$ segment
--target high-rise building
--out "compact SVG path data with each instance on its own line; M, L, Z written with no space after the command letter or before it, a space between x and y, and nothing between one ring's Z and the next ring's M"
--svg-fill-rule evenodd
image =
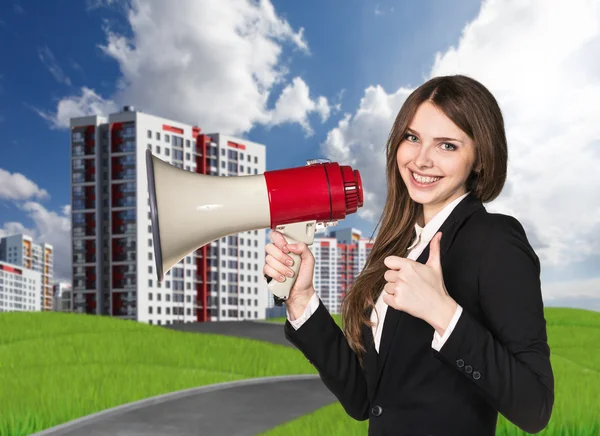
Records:
M0 238L0 260L23 268L39 272L41 276L39 283L40 289L38 294L40 297L40 310L45 311L51 311L53 303L52 290L54 262L53 255L53 246L46 243L36 244L29 235L21 234L15 234Z
M0 312L25 311L41 311L41 305L42 273L38 271L2 261L0 261Z
M315 268L313 284L316 292L331 314L339 314L341 310L341 304L347 289L362 270L373 245L373 240L361 237L360 229L348 228L341 229L328 228L328 232L315 234L314 244L310 247L315 259Z
M264 230L249 231L225 237L206 245L187 256L167 273L162 284L157 281L153 249L145 155L147 148L164 161L184 170L216 176L238 176L262 174L265 170L265 145L221 134L206 134L198 127L144 113L126 105L122 111L105 117L91 116L71 118L73 293L73 311L78 312L115 316L156 324L166 324L215 320L260 319L265 317L268 292L262 273L265 243Z
M71 303L71 285L67 283L60 282L56 282L53 286L53 311L62 312L72 312Z

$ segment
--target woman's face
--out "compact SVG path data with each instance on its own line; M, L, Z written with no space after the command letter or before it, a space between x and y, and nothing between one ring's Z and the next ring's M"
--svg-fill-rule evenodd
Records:
M473 141L444 114L429 102L424 102L419 107L413 119L409 124L409 128L398 149L397 156L397 161L400 174L409 191L410 196L414 201L423 205L425 224L448 204L457 198L466 193L466 182L471 172L475 159L475 147ZM442 177L430 184L431 179L422 180L420 184L413 176L413 172L426 176Z

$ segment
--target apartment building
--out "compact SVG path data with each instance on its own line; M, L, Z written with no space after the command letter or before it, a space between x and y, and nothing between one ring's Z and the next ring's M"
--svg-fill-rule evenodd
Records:
M261 273L264 262L265 230L255 230L227 236L204 246L184 258L167 273L162 284L157 281L153 245L146 170L145 150L150 149L155 156L185 171L224 177L262 174L265 170L266 152L264 145L218 133L202 133L199 127L137 111L132 106L125 106L122 111L105 117L89 116L71 119L72 240L73 270L72 307L75 312L115 316L158 325L219 320L264 319L269 294Z
M46 243L34 243L33 239L29 235L23 234L15 234L0 238L0 260L23 268L32 270L40 273L41 277L39 281L40 288L38 293L40 300L39 310L46 311L51 311L53 306L53 294L52 289L54 266L53 246Z
M42 287L42 273L38 271L6 262L0 261L0 312L29 311L41 311L42 305L41 291Z
M341 303L346 294L347 289L362 270L373 245L373 241L368 238L363 238L360 230L352 228L344 228L340 229L328 228L326 232L315 234L315 239L311 249L315 259L314 285L315 291L331 314L341 314Z

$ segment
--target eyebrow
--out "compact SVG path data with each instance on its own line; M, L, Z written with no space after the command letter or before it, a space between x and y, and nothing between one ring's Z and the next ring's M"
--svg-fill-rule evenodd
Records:
M456 141L462 143L464 142L462 141L454 138L444 137L438 137L436 138L432 138L436 141ZM421 135L415 130L410 128L407 128L407 132L410 132L416 134L417 136Z

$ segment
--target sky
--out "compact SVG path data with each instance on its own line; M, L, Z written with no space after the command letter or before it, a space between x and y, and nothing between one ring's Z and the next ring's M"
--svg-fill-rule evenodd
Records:
M365 194L365 206L339 223L337 228L355 227L367 238L373 234L385 200L385 143L398 110L410 92L431 77L461 73L477 79L494 94L503 112L509 148L508 176L504 191L495 201L484 204L488 212L507 214L519 219L540 260L544 305L600 310L600 191L595 173L600 163L600 0L440 1L307 0L302 2L229 0L127 1L105 0L6 0L0 6L0 235L24 232L55 247L55 279L70 282L70 190L69 119L76 116L111 113L126 105L160 116L200 126L203 131L230 134L266 145L268 170L305 166L307 159L324 158L360 170Z

